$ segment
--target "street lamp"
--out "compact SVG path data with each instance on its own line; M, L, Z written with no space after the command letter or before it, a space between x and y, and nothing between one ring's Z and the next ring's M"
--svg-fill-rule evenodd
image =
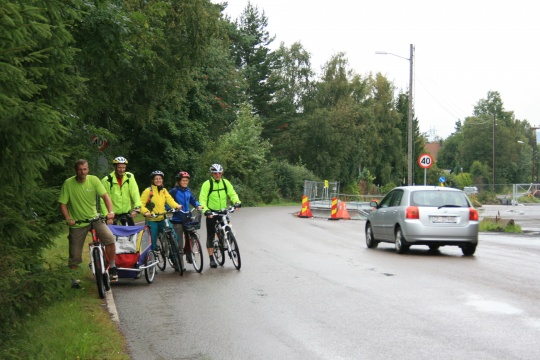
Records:
M410 57L406 58L399 55L387 52L380 51L376 51L376 54L387 55L391 55L410 61L409 87L408 114L407 132L408 150L407 160L408 166L407 170L408 174L407 180L409 185L413 185L413 72L414 48L413 44L410 44Z

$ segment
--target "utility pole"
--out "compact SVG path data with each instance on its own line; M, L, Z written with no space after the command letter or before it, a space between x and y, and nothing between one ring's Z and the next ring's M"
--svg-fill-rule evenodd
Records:
M532 128L531 126L532 134L532 180L531 180L533 184L537 184L538 182L538 147L536 134L536 130L540 129L540 127L538 126L533 126Z
M413 109L413 80L414 76L413 72L414 66L414 45L410 43L410 57L406 58L392 53L381 51L376 51L375 54L386 55L392 55L409 61L410 63L408 103L408 110L407 133L407 185L413 185L413 141L413 116L414 118Z
M493 189L494 193L496 191L495 186L496 173L496 169L495 144L496 144L495 139L495 135L496 117L494 113L493 114L493 137L492 135L493 143L493 185Z
M414 52L414 48L413 44L410 44L410 56L409 60L410 64L409 85L408 113L408 159L407 157L408 165L408 185L413 185L413 122L413 72Z

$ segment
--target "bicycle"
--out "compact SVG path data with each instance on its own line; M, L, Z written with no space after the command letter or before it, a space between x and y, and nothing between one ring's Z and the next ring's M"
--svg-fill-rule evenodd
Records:
M183 259L178 247L173 227L167 215L175 212L179 210L171 209L163 213L152 213L151 216L155 218L160 216L164 216L165 225L165 229L158 234L158 250L155 252L158 256L158 268L162 271L164 271L166 267L167 259L174 268L179 272L180 276L183 276L184 268Z
M103 217L98 215L96 218L92 219L79 220L75 222L77 224L90 223L90 230L92 237L92 241L89 245L90 261L90 267L94 276L95 276L99 297L103 299L105 296L105 292L110 290L109 263L105 250L105 247L100 240L94 227L94 223L97 221L103 221Z
M230 221L229 214L235 212L235 206L231 206L228 208L213 212L210 214L217 217L215 228L215 232L219 237L213 241L214 253L214 257L217 263L221 266L223 266L225 261L225 251L227 251L230 259L231 259L236 269L239 270L241 266L241 260L240 253L236 238Z
M192 264L196 272L200 273L203 268L203 255L201 250L200 239L197 230L200 229L200 222L202 213L198 210L195 210L197 215L192 215L191 211L185 211L179 210L181 213L189 215L182 223L186 240L186 246L189 246L189 250L191 254Z

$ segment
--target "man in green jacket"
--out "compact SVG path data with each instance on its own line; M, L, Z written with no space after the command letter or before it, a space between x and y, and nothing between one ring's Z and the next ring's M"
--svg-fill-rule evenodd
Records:
M140 212L141 204L139 188L133 174L126 171L128 160L120 155L113 160L114 171L102 179L102 183L110 197L114 208L114 213L116 214L115 221L119 217L123 225L135 225L133 218ZM105 209L105 204L101 200L101 205L102 213ZM126 214L129 216L121 216Z
M100 197L105 203L105 212L107 221L114 219L114 213L112 204L109 196L97 176L89 175L89 170L88 161L80 158L75 164L74 168L76 175L67 179L62 186L59 199L61 213L65 219L66 223L69 227L69 268L76 269L82 261L82 254L85 241L91 225L87 223L77 224L77 221L89 219L93 219L97 217L97 205L96 197ZM112 282L118 279L117 269L115 263L115 237L107 226L101 221L94 221L94 228L105 247L105 251L110 265L109 273ZM79 288L78 281L73 280L72 287Z
M199 196L199 201L206 216L207 240L206 244L209 255L211 268L216 268L217 264L214 259L213 242L215 231L215 226L216 220L211 215L212 211L218 211L227 207L227 197L229 197L235 208L239 208L241 204L240 200L232 185L229 181L222 177L223 173L223 167L219 164L214 164L209 168L212 178L211 178L202 184Z

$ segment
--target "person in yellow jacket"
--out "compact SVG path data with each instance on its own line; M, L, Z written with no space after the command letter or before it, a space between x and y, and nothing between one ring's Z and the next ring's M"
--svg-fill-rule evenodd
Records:
M216 219L210 214L214 211L218 211L227 207L227 196L237 209L241 206L241 202L235 190L230 182L224 178L222 178L223 168L220 164L212 164L209 169L212 177L202 184L199 196L199 201L206 217L207 239L206 243L209 256L210 267L214 268L218 267L213 255L213 241L215 234L215 229Z
M157 249L157 237L160 232L164 231L165 223L165 216L152 217L152 213L156 214L166 212L165 204L174 209L180 209L183 207L174 201L174 200L167 190L163 186L164 173L158 170L151 172L151 186L144 190L141 195L141 211L146 218L146 222L151 231L152 247L153 251Z
M141 204L139 188L133 174L126 171L128 161L125 157L117 156L112 162L114 167L114 171L102 179L102 183L110 197L114 208L115 218L113 221L117 222L119 215L122 225L135 226L134 219L140 211ZM105 214L106 208L102 200L101 205L102 214ZM127 214L128 217L122 216ZM112 221L108 223L114 223Z

